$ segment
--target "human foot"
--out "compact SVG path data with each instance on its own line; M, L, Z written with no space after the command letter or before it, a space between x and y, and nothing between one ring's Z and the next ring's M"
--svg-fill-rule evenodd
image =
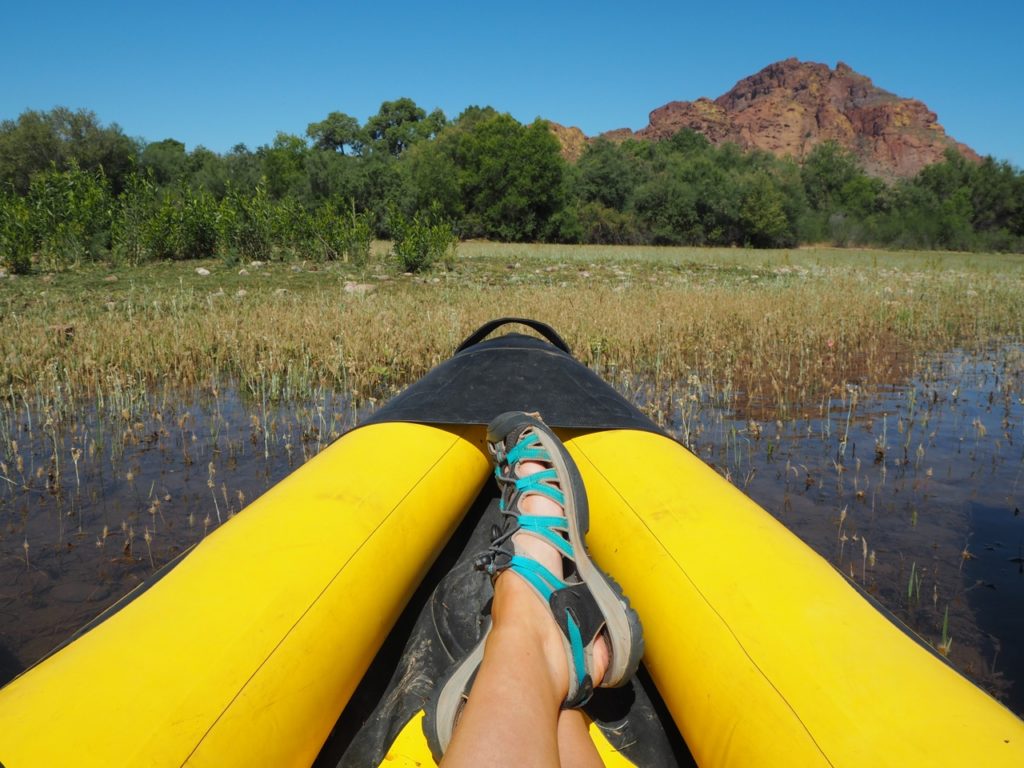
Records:
M503 571L496 579L494 585L495 598L492 616L496 624L511 621L537 625L537 630L542 632L543 646L550 665L561 685L563 700L568 693L568 671L561 636L548 607L537 601L535 590L521 578L512 578ZM565 575L562 551L541 538L521 530L512 536L517 553L542 565L561 580ZM565 517L563 507L548 496L531 493L521 500L519 506L522 516L553 517ZM611 651L606 637L603 631L594 643L591 673L595 688L599 687L607 669ZM522 461L516 472L521 479L548 470L549 466L535 461ZM515 596L507 607L505 596L511 593Z
M426 708L424 727L435 760L445 753L484 656L498 653L501 663L523 672L522 664L528 664L534 673L537 650L547 672L539 686L554 692L554 705L572 709L587 703L595 686L613 687L625 684L634 675L644 648L639 620L618 586L591 561L583 539L590 525L586 494L578 469L558 438L538 418L522 413L507 413L494 420L488 431L488 442L497 462L495 474L502 491L503 526L494 526L492 546L475 564L492 575L495 593L492 609L492 622L479 645L440 682ZM513 580L505 571L517 574Z
M639 620L618 586L589 558L584 539L590 524L586 493L578 468L556 435L536 416L512 411L496 418L488 428L487 442L496 460L495 474L502 491L501 506L506 523L496 531L493 545L477 562L493 576L511 569L542 598L562 635L563 648L570 668L569 692L563 707L578 707L587 701L596 685L612 687L624 684L635 672L644 648Z

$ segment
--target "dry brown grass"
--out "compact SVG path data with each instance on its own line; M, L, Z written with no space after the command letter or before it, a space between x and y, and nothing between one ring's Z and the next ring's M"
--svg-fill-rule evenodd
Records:
M258 397L297 399L320 387L351 391L358 399L386 397L448 356L463 337L487 320L503 315L529 316L552 324L566 339L579 358L625 387L639 378L654 384L653 397L670 396L674 383L696 379L704 390L725 394L744 404L785 409L850 381L884 383L906 374L917 353L1024 338L1024 282L1020 265L1008 274L961 266L915 269L837 262L836 266L792 265L791 255L754 267L738 265L735 252L720 257L639 258L627 251L617 260L596 249L590 263L577 248L572 259L553 260L548 253L504 247L463 260L454 272L423 277L395 276L382 280L323 267L314 271L282 265L252 269L247 276L215 265L212 277L196 277L193 265L165 265L145 271L122 272L116 283L103 282L102 275L61 277L62 284L22 277L4 299L5 331L0 342L0 384L8 399L129 403L144 393L170 386L238 386ZM355 279L376 286L365 295L345 289Z

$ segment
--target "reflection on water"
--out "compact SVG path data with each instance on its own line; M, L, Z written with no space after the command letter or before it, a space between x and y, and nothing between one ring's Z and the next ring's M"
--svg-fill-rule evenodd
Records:
M1024 606L1024 518L1024 353L1020 347L1009 347L979 358L957 353L933 358L912 382L875 390L852 384L830 394L808 415L785 421L752 421L726 407L705 408L694 392L700 382L690 382L667 424L688 446L742 488L806 542L934 646L945 651L956 666L1019 712L1024 712Z
M913 381L879 388L853 382L817 402L772 410L772 404L742 402L742 392L724 397L694 375L673 390L655 395L646 383L619 382L624 393L654 415L696 453L748 493L823 556L936 647L946 650L954 664L1019 712L1024 712L1024 493L1024 350L1012 345L980 358L957 354L934 357ZM240 399L236 393L210 390L186 398L151 395L123 409L95 408L71 424L22 404L7 406L0 423L0 681L33 662L183 549L193 544L365 416L342 397L324 392L313 402L285 408Z

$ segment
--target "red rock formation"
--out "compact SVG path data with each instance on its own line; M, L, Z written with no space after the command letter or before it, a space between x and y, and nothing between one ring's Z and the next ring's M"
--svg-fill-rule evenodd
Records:
M859 157L868 173L888 178L912 176L925 166L942 159L945 150L951 146L972 160L980 159L972 149L949 138L933 113L919 100L901 98L873 85L872 81L840 61L834 70L825 65L789 59L772 64L735 85L731 90L713 101L702 97L692 102L674 101L651 112L649 126L633 134L634 138L661 140L686 127L702 133L714 144L733 142L746 149L762 149L779 156L804 157L819 143L832 139ZM621 128L604 136L613 140L623 140L632 134Z
M577 161L584 151L588 140L582 130L575 126L567 127L552 121L547 121L548 126L560 143L562 156L571 163Z

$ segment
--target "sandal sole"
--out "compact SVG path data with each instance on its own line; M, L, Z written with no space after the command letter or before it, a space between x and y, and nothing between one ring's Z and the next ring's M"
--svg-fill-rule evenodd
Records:
M509 433L527 423L540 437L542 446L547 449L559 477L567 479L570 493L566 495L565 509L570 543L576 555L576 566L581 580L587 585L605 620L608 638L611 648L611 661L598 687L619 687L626 684L635 674L643 654L644 644L641 624L638 615L618 584L593 561L586 546L585 537L589 529L589 509L582 477L573 459L555 433L538 418L522 412L510 412L498 416L488 428L487 441L492 445L503 441Z
M434 689L424 708L423 730L434 760L439 763L450 743L454 729L483 657L485 645L492 625L488 622L480 641L462 661L452 667L449 673Z

